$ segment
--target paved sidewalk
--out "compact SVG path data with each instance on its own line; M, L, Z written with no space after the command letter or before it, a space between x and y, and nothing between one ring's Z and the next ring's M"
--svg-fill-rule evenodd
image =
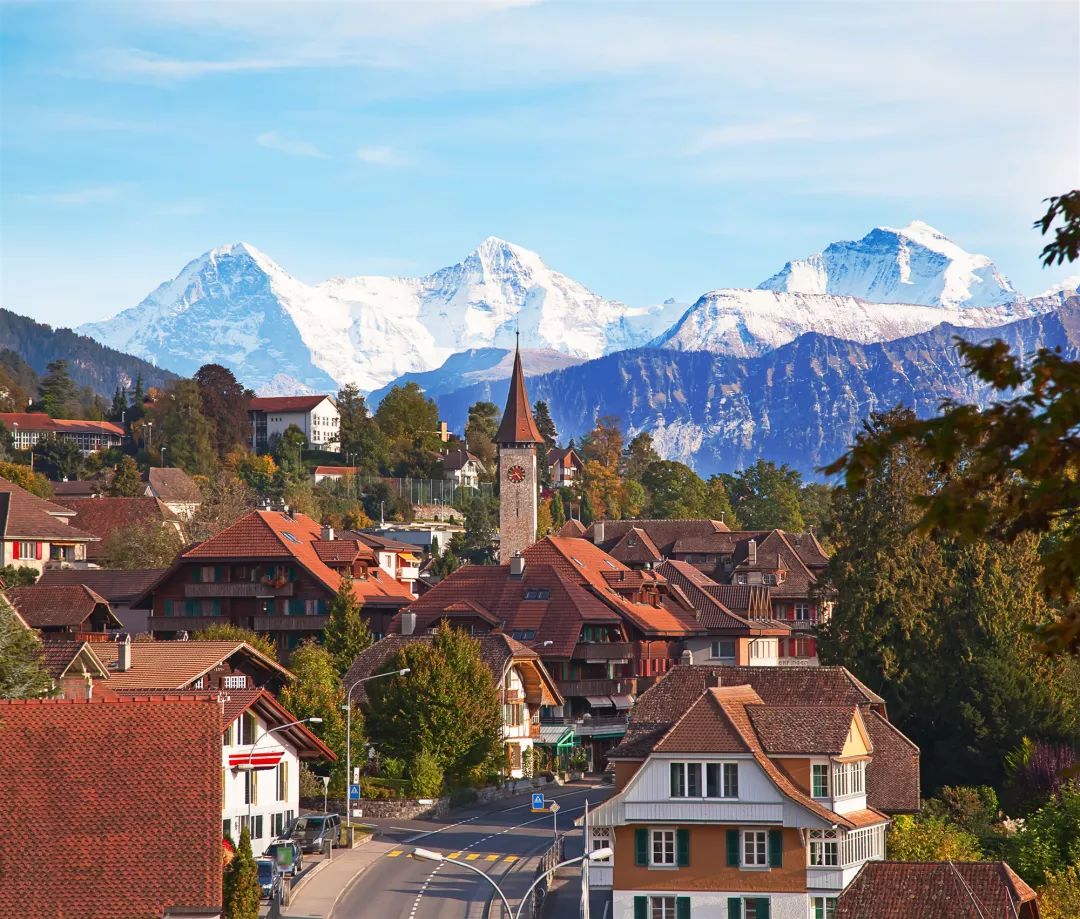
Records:
M294 891L291 904L282 910L282 915L286 917L329 919L339 898L356 877L387 852L398 847L394 844L370 840L355 848L346 850L336 849L331 860L316 871Z

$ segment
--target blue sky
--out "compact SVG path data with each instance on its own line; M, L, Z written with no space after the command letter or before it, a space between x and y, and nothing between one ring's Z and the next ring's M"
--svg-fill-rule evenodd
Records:
M1039 266L1040 239L1031 226L1043 198L1080 182L1080 14L1075 3L845 3L513 2L350 4L227 2L0 2L0 248L3 306L54 324L77 324L131 307L193 257L216 245L244 239L305 281L359 273L422 274L458 260L489 234L538 250L548 264L608 296L643 305L672 296L687 300L720 286L753 286L792 259L883 225L926 219L968 249L989 254L1022 291L1036 293L1071 272Z

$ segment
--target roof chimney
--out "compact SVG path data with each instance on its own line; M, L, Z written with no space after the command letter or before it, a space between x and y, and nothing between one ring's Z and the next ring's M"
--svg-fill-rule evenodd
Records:
M525 569L525 559L518 553L510 559L510 574L512 577L519 578L523 577Z
M117 672L128 672L131 668L131 641L130 636L125 636L124 640L118 643Z
M757 564L757 544L755 539L751 538L748 543L747 552L748 550L748 564L753 566Z
M605 523L602 521L594 523L593 542L599 546L605 539Z
M685 665L693 665L693 652L689 649L684 649L680 656L680 664Z
M416 612L406 611L401 614L401 634L406 636L414 634L416 626Z
M333 541L335 537L335 532L333 526L327 523L322 526L322 539L326 541Z

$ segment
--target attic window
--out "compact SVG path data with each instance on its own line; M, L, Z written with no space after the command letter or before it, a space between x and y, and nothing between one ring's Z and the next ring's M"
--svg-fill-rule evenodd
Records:
M511 636L512 638L519 641L529 641L535 639L536 635L535 630L529 629L522 630L511 630Z
M287 540L295 544L299 544L299 540L290 532L286 531L282 531L281 535Z
M525 591L524 596L524 600L548 600L550 597L550 590L547 588L530 588Z

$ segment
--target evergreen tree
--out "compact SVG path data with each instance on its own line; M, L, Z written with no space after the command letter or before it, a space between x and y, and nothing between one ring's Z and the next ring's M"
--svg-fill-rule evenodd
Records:
M549 500L542 500L538 502L537 511L537 524L536 539L539 540L553 531L553 522L551 509L553 501Z
M499 423L500 413L497 405L489 401L479 401L469 407L465 434L467 449L478 457L490 474L495 468L497 457L497 448L494 442Z
M155 422L153 448L160 462L162 445L166 448L168 464L182 469L193 475L209 475L216 465L212 436L212 427L202 411L202 401L198 385L192 380L178 380L163 394L154 407Z
M776 528L797 532L805 529L800 506L801 475L786 465L777 466L770 461L759 459L756 463L733 476L724 477L724 482L728 489L734 511L742 526L748 529L771 529Z
M134 497L144 494L145 486L141 479L140 473L137 465L131 457L125 455L115 467L113 476L108 486L107 493L110 497Z
M727 487L722 476L712 475L706 483L705 510L704 516L723 522L731 529L738 529L739 523L733 509Z
M583 491L580 502L578 518L583 525L587 527L592 525L594 518L594 513L588 490Z
M32 450L37 468L54 480L76 480L84 464L84 457L79 447L70 440L48 437L36 443Z
M136 378L129 410L128 420L131 422L141 419L145 414L144 401L146 395L142 376L140 372Z
M231 371L219 364L206 364L199 368L193 378L199 390L202 412L209 423L211 443L219 459L223 459L232 450L247 444L250 436L250 424L248 416L248 402L250 395L236 379Z
M47 366L47 372L40 385L39 391L40 397L36 408L54 418L73 417L77 412L77 389L68 372L68 364L66 360L60 359L50 362Z
M661 458L654 448L652 437L648 432L642 431L627 445L624 455L622 471L625 477L642 482L647 469L654 463L659 462Z
M365 398L354 384L348 384L338 392L337 403L340 419L339 429L342 455L347 455L351 465L356 465L362 475L375 476L384 472L388 465L388 448L386 438L369 413Z
M551 500L551 519L553 531L557 533L566 522L566 517L565 502L561 489L556 489L553 494Z
M354 585L351 577L345 576L341 580L336 594L330 605L328 618L324 631L324 641L326 649L333 658L339 673L343 675L348 671L357 655L372 644L373 637L366 621L362 618L361 609L362 605L353 590Z
M41 643L33 630L29 629L20 622L7 600L0 596L0 699L20 699L40 697L49 693L53 682L43 664Z
M539 399L534 406L533 415L538 430L544 442L544 447L548 450L556 448L558 435L556 427L550 413L548 402Z
M253 856L249 829L245 826L242 831L239 844L234 855L227 868L223 882L224 906L224 919L258 919L261 896L261 888L258 877L258 869Z
M121 386L117 384L107 418L111 421L118 423L125 419L127 408L127 399Z

